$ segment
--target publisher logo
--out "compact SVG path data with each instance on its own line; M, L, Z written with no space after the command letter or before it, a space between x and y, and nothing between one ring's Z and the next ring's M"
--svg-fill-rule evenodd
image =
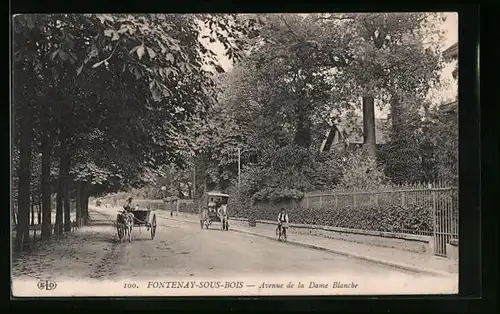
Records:
M55 281L49 280L40 280L37 284L38 289L43 290L52 290L56 289L57 285Z

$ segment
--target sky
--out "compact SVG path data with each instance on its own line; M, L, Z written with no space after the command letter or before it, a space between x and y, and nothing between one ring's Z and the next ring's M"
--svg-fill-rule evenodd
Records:
M438 90L431 91L430 98L435 102L440 103L448 101L454 99L458 94L458 82L452 78L452 73L456 65L456 61L447 64L444 68L441 73L441 79L445 85L442 89ZM445 34L443 48L446 49L458 42L458 13L446 13L447 20L442 25Z
M456 98L458 94L458 82L452 78L452 72L455 68L456 62L452 62L445 65L441 73L442 86L438 89L434 89L429 92L428 97L435 105L450 101ZM446 20L441 26L444 32L444 40L442 43L442 47L443 51L458 41L458 14L451 12L449 13L444 13ZM224 50L222 44L218 42L213 43L209 43L208 40L202 40L206 46L213 50L218 55L220 64L226 71L226 72L231 70L233 66L232 62L225 57L223 52ZM387 115L387 112L376 110L376 117L383 118ZM203 34L208 34L208 29L204 30Z

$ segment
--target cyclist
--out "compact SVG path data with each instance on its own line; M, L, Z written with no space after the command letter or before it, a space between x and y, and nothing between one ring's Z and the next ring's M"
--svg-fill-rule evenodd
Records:
M288 214L286 213L285 208L282 207L280 212L278 216L278 226L276 230L277 234L279 235L281 231L281 228L286 228L289 222Z

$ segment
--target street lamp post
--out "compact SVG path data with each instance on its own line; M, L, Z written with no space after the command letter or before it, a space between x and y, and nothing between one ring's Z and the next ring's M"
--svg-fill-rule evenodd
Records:
M191 198L194 199L196 194L196 167L197 166L193 165L193 186Z
M238 189L240 188L241 178L241 148L236 149L238 150Z

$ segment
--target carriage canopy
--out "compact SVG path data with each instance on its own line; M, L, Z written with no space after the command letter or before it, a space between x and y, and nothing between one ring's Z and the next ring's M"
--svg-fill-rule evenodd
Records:
M214 191L209 191L211 192L206 192L204 196L205 199L204 202L205 203L210 207L209 203L210 204L214 203L227 204L228 200L230 196L227 194L222 193Z
M230 195L215 191L204 192L201 202L199 209L200 209L200 225L203 230L203 225L208 229L209 225L213 222L221 222L223 226L223 230L228 230L228 216L226 211L224 220L218 215L217 210L223 205L228 205L228 201L230 197Z

